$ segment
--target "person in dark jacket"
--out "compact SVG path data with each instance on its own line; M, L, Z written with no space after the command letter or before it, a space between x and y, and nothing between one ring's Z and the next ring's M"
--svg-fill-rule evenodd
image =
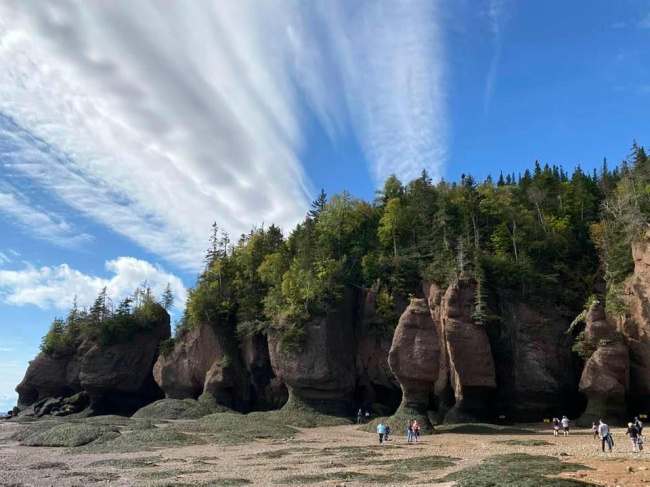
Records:
M638 449L638 445L639 429L632 423L628 423L628 428L626 434L630 436L632 447L632 451L633 453L637 453Z

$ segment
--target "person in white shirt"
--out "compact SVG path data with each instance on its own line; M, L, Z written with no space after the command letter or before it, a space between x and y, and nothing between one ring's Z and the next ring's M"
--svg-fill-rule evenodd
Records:
M564 436L568 436L569 434L569 421L567 417L565 416L564 415L561 421L564 433Z
M609 448L609 452L612 452L613 441L609 430L609 426L601 420L599 420L599 424L598 431L601 441L602 452L605 453L605 445L607 444Z

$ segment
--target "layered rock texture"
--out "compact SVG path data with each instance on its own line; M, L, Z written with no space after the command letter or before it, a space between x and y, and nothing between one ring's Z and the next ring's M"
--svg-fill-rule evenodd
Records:
M389 358L390 367L402 386L403 396L400 410L421 414L425 414L430 405L433 393L438 398L439 418L444 416L446 422L464 422L489 419L492 410L491 403L496 386L495 368L489 340L484 327L473 323L472 316L477 283L470 279L461 279L449 287L444 294L438 286L424 286L429 299L412 299L411 303L402 316L395 332ZM453 393L453 400L449 401L449 388Z
M443 297L441 314L450 367L450 382L454 392L456 401L453 408L445 417L445 422L465 422L486 419L490 416L490 404L493 399L492 392L496 389L495 368L488 336L484 327L473 323L472 313L475 300L476 284L473 280L462 279L450 286Z
M415 413L426 416L429 404L430 395L434 388L439 376L441 356L441 350L438 338L438 331L433 321L427 301L423 299L412 299L410 304L402 315L396 328L388 359L389 366L402 387L403 397L400 408L405 413Z
M565 332L569 326L567 318L562 316L554 307L550 306L541 309L506 296L501 302L501 327L493 348L499 386L499 413L514 421L538 420L555 416L561 413L574 417L584 408L584 400L578 392L581 367L578 357L572 351L573 337Z
M624 421L627 415L626 398L629 388L629 370L630 366L628 348L617 334L614 327L608 323L604 309L599 302L594 302L589 309L586 320L585 339L597 347L594 353L586 362L579 386L580 390L588 399L587 408L580 421L586 425L601 419L613 424Z
M199 326L191 329L176 339L174 349L168 355L160 356L153 369L153 375L157 383L169 398L179 399L188 398L198 398L204 391L212 394L219 403L233 409L247 411L249 407L250 391L250 383L236 342L225 334L218 324L203 323Z
M144 405L166 397L168 402L158 403L155 408L171 409L169 415L197 414L196 398L215 400L214 410L226 408L242 411L294 408L353 416L360 407L382 416L396 412L401 419L418 418L426 428L431 417L434 422L513 421L535 421L562 414L585 421L607 418L615 424L629 415L650 412L650 246L643 242L634 246L635 273L625 281L620 296L625 311L621 316L608 318L601 304L593 303L586 316L585 338L595 352L584 362L572 350L574 342L566 315L540 299L524 299L514 293L493 289L487 298L494 317L476 322L477 282L463 277L445 288L426 283L408 303L395 302L395 328L377 325L375 291L350 288L327 312L300 326L303 338L297 347L283 347L283 332L278 329L243 338L232 335L233 324L204 323L176 337L173 349L163 356L158 356L159 343L170 336L168 317L147 330L138 331L130 341L110 344L85 339L75 345L75 352L64 356L37 356L18 387L20 408L34 415L65 414L66 405L75 404L74 411L90 403L89 412L127 414Z
M619 298L624 305L625 311L617 320L616 325L630 350L630 405L635 413L650 413L650 242L650 233L647 233L643 242L632 245L632 254L634 261L634 273L623 285Z
M301 408L306 407L329 413L348 413L354 409L353 396L355 388L355 356L356 350L354 332L354 322L356 314L355 303L355 293L350 289L338 307L334 308L321 318L304 325L305 335L299 350L283 350L279 334L275 332L269 333L269 348L271 364L278 378L287 385L289 393L289 406Z
M74 352L64 356L52 357L40 353L30 364L23 380L16 389L19 394L19 408L24 409L46 398L63 398L83 391L89 395L92 411L99 414L108 413L129 414L143 406L163 397L163 393L153 379L152 370L158 356L158 349L160 342L170 337L170 328L169 315L165 312L163 317L145 330L140 330L128 341L108 344L88 339L77 344Z

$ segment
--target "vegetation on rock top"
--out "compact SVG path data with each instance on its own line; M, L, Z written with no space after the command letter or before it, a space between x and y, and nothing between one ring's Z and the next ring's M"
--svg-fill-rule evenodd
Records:
M43 338L40 348L45 355L54 356L61 356L73 353L78 345L85 339L95 340L108 344L127 341L138 331L151 329L167 317L167 311L173 304L173 298L169 284L159 303L154 297L151 290L145 281L142 288L137 288L132 296L125 297L116 308L108 296L106 288L102 289L92 306L88 309L78 307L75 300L65 319L55 318L48 332Z

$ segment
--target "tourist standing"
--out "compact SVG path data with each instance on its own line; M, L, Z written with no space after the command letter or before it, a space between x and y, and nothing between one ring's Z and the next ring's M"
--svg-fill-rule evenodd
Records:
M416 421L414 421L412 429L413 429L413 435L416 442L419 442L420 440L420 426L418 422Z
M561 423L563 428L563 432L564 436L568 436L569 434L569 421L567 417L565 416L562 417Z
M362 424L363 420L363 413L361 407L358 411L357 416L357 424Z
M554 432L554 436L557 437L559 433L560 426L560 422L558 418L556 417L554 417L552 421Z
M412 421L409 421L409 422L407 430L407 441L408 443L412 442L413 438L413 425Z
M628 428L626 434L630 436L632 447L632 451L633 453L637 453L639 431L635 424L631 423L628 423Z
M594 439L598 439L599 436L598 431L598 425L596 422L592 422L592 426L591 430L594 436Z
M368 423L370 419L370 413L366 408L365 415L365 419L366 423Z
M609 430L609 426L601 419L599 421L599 425L598 430L601 441L602 452L605 453L605 445L607 444L609 448L609 452L612 452L613 443L613 439Z
M389 441L390 429L390 427L387 423L386 425L385 438L385 441Z

